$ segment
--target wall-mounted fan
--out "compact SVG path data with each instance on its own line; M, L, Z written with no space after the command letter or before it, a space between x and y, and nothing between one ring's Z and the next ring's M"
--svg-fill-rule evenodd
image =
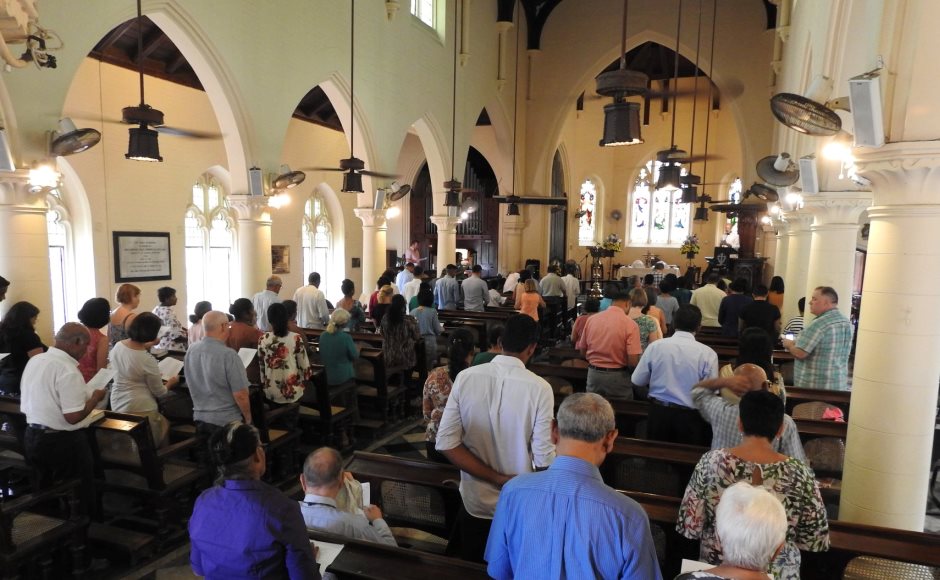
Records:
M393 181L388 188L388 199L393 202L399 201L412 190L412 186L407 184L403 185L396 181Z
M792 161L789 153L783 152L776 156L771 155L763 158L756 164L756 170L760 178L768 184L778 187L785 187L793 184L800 178L800 173L797 164Z
M292 171L289 166L285 164L280 167L280 174L276 176L272 179L271 184L273 190L280 191L293 188L300 184L305 180L306 174L302 171Z
M811 136L829 136L834 135L840 131L842 126L841 120L826 100L831 92L832 88L832 80L823 76L819 76L814 79L805 96L792 93L779 93L773 96L770 101L771 110L776 119L789 128Z
M57 156L66 156L82 152L96 145L101 140L101 133L95 129L89 128L78 129L72 119L67 117L59 120L57 129L53 134L49 149L51 154Z

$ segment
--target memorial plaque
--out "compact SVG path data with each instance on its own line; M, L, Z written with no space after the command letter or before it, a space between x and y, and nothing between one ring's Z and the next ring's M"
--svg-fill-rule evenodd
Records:
M114 259L115 271L115 282L170 280L171 278L170 234L159 232L125 232L113 232Z

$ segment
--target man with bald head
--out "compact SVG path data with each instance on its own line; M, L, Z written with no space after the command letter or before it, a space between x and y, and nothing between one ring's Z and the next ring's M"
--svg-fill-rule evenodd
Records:
M86 328L79 323L67 323L55 334L55 344L46 352L32 357L26 366L21 380L21 409L26 416L27 424L24 443L26 459L38 471L40 488L47 487L56 482L77 476L82 480L81 491L84 507L91 513L95 513L94 462L88 439L81 423L107 394L104 389L92 390L88 388L78 367L78 362L85 354L90 339Z
M306 494L301 504L301 511L308 529L330 533L350 538L395 546L397 543L379 508L373 505L363 506L363 514L351 514L338 508L336 498L345 485L341 454L333 448L323 447L309 454L305 462L303 472L300 476L300 483Z
M272 304L283 302L279 295L282 285L282 281L279 276L273 275L266 280L266 289L255 294L252 298L252 303L257 314L256 327L265 332L272 330L267 318L268 307Z
M743 437L740 427L739 397L750 391L767 389L770 385L765 372L760 366L748 363L735 368L733 376L710 379L697 383L692 390L691 394L694 405L702 416L712 427L713 435L711 449L733 448L741 444ZM797 428L790 415L784 415L782 431L773 442L774 450L808 463L800 440Z
M193 402L195 424L199 435L208 436L235 420L251 424L248 387L249 383L245 367L236 351L226 346L225 342L230 332L228 316L220 311L210 311L203 318L205 338L188 348L184 361L184 374Z

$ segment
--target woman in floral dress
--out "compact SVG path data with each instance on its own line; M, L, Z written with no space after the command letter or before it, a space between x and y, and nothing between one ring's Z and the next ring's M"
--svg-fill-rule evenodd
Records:
M312 377L312 371L301 335L287 330L288 320L287 311L283 304L275 303L268 307L268 320L273 330L263 334L259 342L258 357L260 361L263 388L266 398L276 404L292 403L300 399L304 392L305 382Z
M663 337L663 332L657 319L647 314L648 310L648 300L647 293L642 289L634 289L630 291L631 307L627 315L636 322L640 330L640 341L642 350L645 351L649 343L653 342Z
M762 486L780 499L787 513L788 525L785 545L771 565L769 571L775 579L799 579L800 551L826 551L830 545L827 516L813 473L808 466L798 460L775 452L770 444L782 429L784 406L780 398L767 391L751 391L741 399L740 414L744 438L742 444L734 448L713 450L705 454L697 465L687 488L679 511L677 531L688 539L701 539L700 560L717 565L722 562L720 541L716 533L715 511L723 491L738 480Z
M163 351L186 352L188 344L188 334L175 313L174 308L178 301L176 290L170 287L160 287L158 291L158 299L160 303L152 312L161 320L162 325L166 330L153 351Z
M437 367L430 372L424 386L422 401L423 417L427 421L426 434L426 447L428 459L443 463L449 463L445 456L435 449L437 430L453 385L453 381L459 372L469 367L473 357L475 343L473 334L467 328L457 328L448 337L448 366Z

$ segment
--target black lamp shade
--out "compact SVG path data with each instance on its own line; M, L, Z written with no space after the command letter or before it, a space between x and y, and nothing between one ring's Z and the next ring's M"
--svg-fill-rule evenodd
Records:
M344 172L342 192L359 193L363 193L362 182L362 175L353 171Z
M158 137L158 132L148 128L145 124L129 129L129 140L128 151L124 158L131 160L158 162L164 161L159 152Z
M659 169L659 174L655 189L679 189L681 184L681 165L668 163L662 165Z
M507 216L519 216L520 214L518 204L514 203L509 203L507 210Z
M686 204L691 203L695 203L697 200L697 188L693 185L691 185L682 187L682 191L681 198L680 202Z
M598 145L607 147L637 144L643 143L640 128L640 108L638 103L624 101L612 103L604 106L604 134Z
M705 206L701 206L696 209L694 216L694 221L708 221L708 210Z
M454 189L449 189L446 193L445 197L444 206L447 207L459 207L460 205L459 192Z

